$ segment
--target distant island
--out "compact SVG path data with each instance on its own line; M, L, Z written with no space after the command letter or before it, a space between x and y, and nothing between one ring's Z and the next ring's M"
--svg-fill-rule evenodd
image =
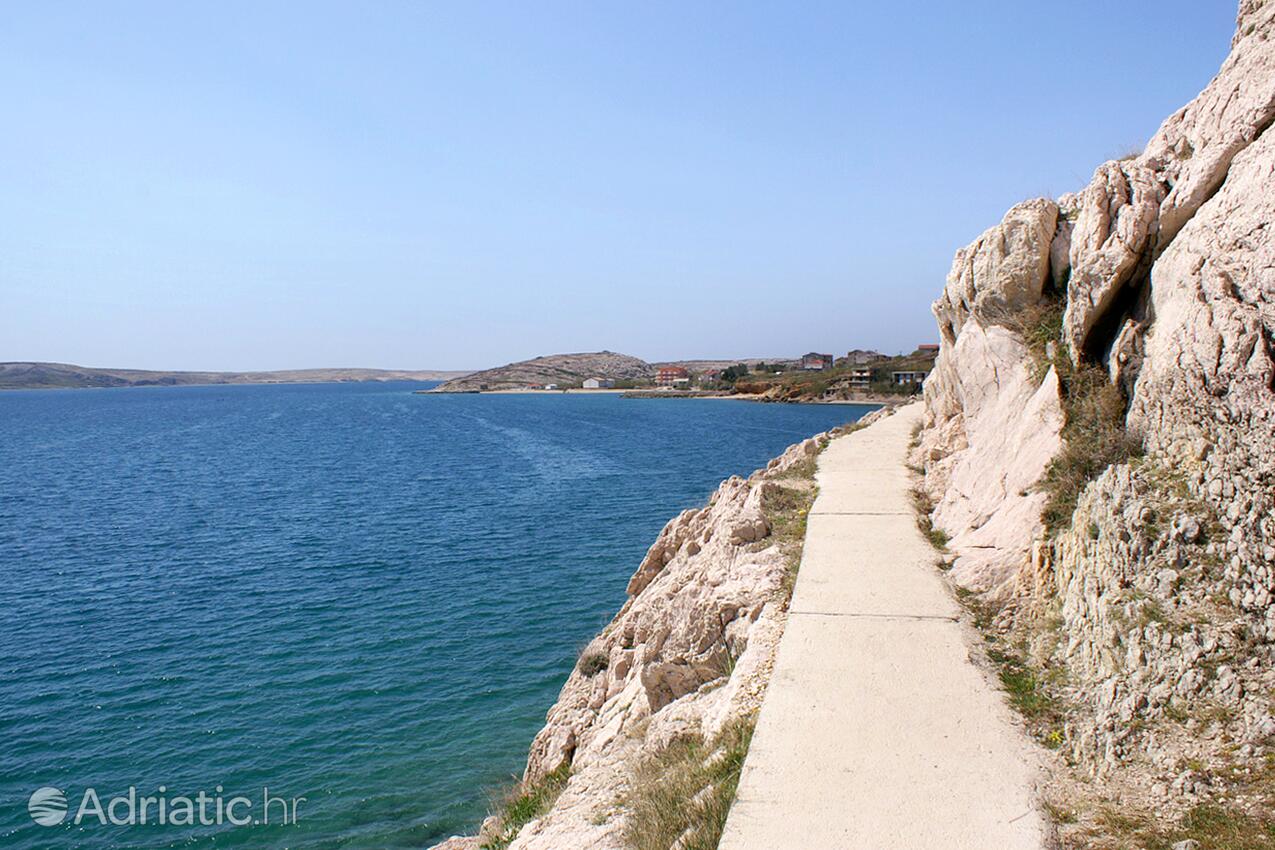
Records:
M117 387L345 382L384 381L433 381L454 379L469 373L461 371L420 370L392 370L352 368L309 369L239 372L168 371L84 367L70 364L42 362L0 362L0 389L96 388Z

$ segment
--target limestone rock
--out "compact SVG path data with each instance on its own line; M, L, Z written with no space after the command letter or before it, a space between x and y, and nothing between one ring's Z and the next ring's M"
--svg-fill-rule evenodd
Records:
M999 225L988 230L973 243L958 252L954 260L943 296L934 306L944 338L955 340L966 320L975 314L987 317L1010 313L1039 300L1047 280L1050 251L1055 235L1058 218L1058 206L1048 199L1035 199L1018 205L1010 210Z
M927 462L935 505L934 524L949 533L951 549L957 554L952 575L966 585L986 589L998 587L1014 577L1040 528L1044 495L1032 489L1059 447L1062 419L1056 374L1051 370L1043 380L1036 379L1023 342L1003 326L986 327L977 319L967 323L947 357L959 365L950 388L935 385L934 392L951 392L960 407L960 440L944 449L923 440L922 452L939 452ZM935 431L937 440L951 437Z
M954 580L1005 606L998 622L1009 626L1049 611L1055 635L1039 649L1067 669L1078 714L1068 722L1067 755L1100 782L1122 771L1155 770L1142 784L1156 800L1203 799L1217 792L1208 776L1174 765L1232 758L1222 743L1229 738L1254 745L1239 758L1256 758L1275 692L1275 129L1275 3L1243 0L1231 54L1203 93L1166 120L1139 156L1101 165L1085 189L1059 199L1051 238L1027 237L1033 209L1044 227L1052 202L1020 205L958 256L935 311L942 349L926 388L926 426L914 457L934 506L933 520L950 537ZM1034 485L1063 444L1058 374L1074 364L1101 366L1126 400L1125 431L1144 446L1146 457L1102 470L1079 494L1069 528L1045 538ZM1020 330L1032 324L1035 292L1048 301L1065 281L1063 329L1056 345L1035 351ZM1145 730L1203 699L1220 708L1213 726L1188 735ZM1153 768L1134 766L1154 747Z
M1149 263L1145 256L1157 231L1159 207L1166 191L1153 171L1135 161L1125 163L1109 162L1099 168L1089 186L1081 193L1078 213L1070 238L1069 257L1070 271L1064 327L1065 339L1074 357L1092 347L1090 337L1102 318L1109 315L1114 302L1135 275L1144 272Z

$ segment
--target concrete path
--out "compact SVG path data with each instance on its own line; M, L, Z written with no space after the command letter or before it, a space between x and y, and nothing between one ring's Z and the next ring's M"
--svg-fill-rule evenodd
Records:
M921 407L915 403L865 430L834 440L819 459L820 494L813 507L792 608L720 850L1041 850L1045 827L1034 803L1032 755L1000 693L968 659L968 634L958 620L959 609L935 569L936 554L916 528L904 455Z

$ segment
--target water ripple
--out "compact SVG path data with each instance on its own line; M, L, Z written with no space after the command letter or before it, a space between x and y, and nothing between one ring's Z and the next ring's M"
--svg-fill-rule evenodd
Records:
M0 845L15 848L299 848L303 850L420 847L476 824L492 787L520 769L526 748L581 646L622 602L627 578L669 515L704 500L722 477L755 469L789 443L862 414L863 409L677 401L631 402L605 396L413 396L414 384L188 388L0 393L0 564L7 587L0 624ZM229 794L271 792L308 798L296 828L35 826L24 811L27 794L44 784L64 788L73 807L85 786L110 796L133 784L147 794L163 783L176 795L223 786Z

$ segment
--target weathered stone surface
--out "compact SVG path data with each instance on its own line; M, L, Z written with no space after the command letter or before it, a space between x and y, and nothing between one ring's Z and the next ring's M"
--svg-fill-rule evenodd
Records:
M1275 5L1258 0L1241 2L1232 51L1209 86L1192 102L1168 118L1148 144L1139 161L1156 171L1163 183L1171 188L1160 207L1161 245L1166 246L1227 177L1232 159L1266 130L1275 118L1275 54L1269 41L1275 24Z
M948 276L944 294L934 306L944 337L954 340L971 314L987 317L1012 312L1038 301L1047 281L1050 249L1054 239L1058 216L1058 205L1047 199L1034 199L1015 206L1006 215L1000 224L988 230L969 246L958 251Z
M1064 328L1065 337L1074 357L1092 347L1090 337L1102 318L1108 315L1116 299L1135 276L1149 268L1149 249L1157 231L1159 208L1165 189L1152 170L1136 162L1108 162L1098 169L1091 183L1080 195L1077 216L1070 236L1069 255L1070 272Z
M949 393L961 412L943 425L935 418L922 444L930 493L935 505L933 523L950 534L950 547L957 555L953 576L968 586L988 590L1000 587L1014 578L1040 528L1044 494L1032 489L1059 448L1062 422L1057 379L1051 369L1044 381L1038 381L1023 342L1011 331L1001 326L985 327L976 319L968 322L946 356L959 367L951 371L950 384L927 385L927 398L940 392Z
M1059 200L1059 219L1048 252L1048 280L1067 283L1062 340L1073 362L1100 364L1128 398L1126 428L1143 442L1147 457L1108 467L1082 491L1069 527L1050 539L1043 534L1031 485L1060 446L1056 379L1033 368L1039 357L1015 334L1015 322L979 311L977 293L1015 287L1013 264L985 265L988 273L1006 276L948 288L934 309L943 337L938 365L925 390L929 417L916 455L935 505L933 520L952 537L955 580L1006 604L1000 624L1048 618L1048 633L1039 635L1033 650L1065 666L1078 712L1069 721L1064 744L1074 761L1102 781L1126 774L1137 776L1156 805L1182 808L1221 792L1208 771L1183 770L1181 765L1263 757L1275 740L1275 468L1275 130L1275 4L1244 0L1232 53L1206 91L1164 123L1141 156L1102 165L1083 192ZM1176 732L1181 715L1208 704L1219 729L1207 736ZM962 270L987 236L956 256Z
M1058 448L1062 419L1056 376L1041 379L1022 338L1007 326L1016 316L1040 304L1050 280L1051 257L1070 241L1070 221L1059 218L1059 206L1042 198L1015 206L1000 224L957 253L942 296L932 307L941 332L940 354L924 388L927 408L924 430L914 460L925 469L924 486L935 506L934 525L949 534L956 558L954 572L967 585L984 589L999 588L1012 578L1039 530L1043 496L1031 489ZM1075 198L1067 198L1067 210L1074 209ZM1016 464L1004 464L1004 457L1016 457Z

